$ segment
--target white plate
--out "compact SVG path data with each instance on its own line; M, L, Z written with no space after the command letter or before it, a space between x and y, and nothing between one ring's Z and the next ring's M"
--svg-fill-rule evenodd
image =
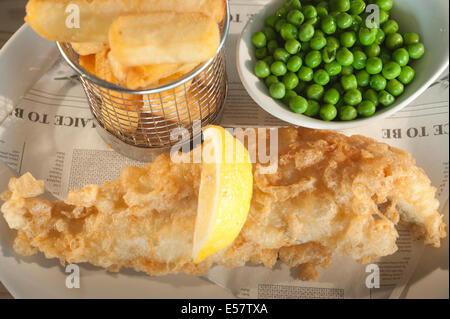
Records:
M429 87L447 67L449 63L449 0L396 0L391 14L399 24L401 32L418 32L426 48L426 54L413 64L416 74L414 81L405 87L405 91L396 101L393 105L378 112L373 117L346 122L326 122L300 114L296 114L281 102L271 98L263 81L257 78L253 72L255 62L253 46L251 40L252 35L263 28L265 17L273 13L282 6L284 0L277 0L271 2L259 13L252 18L244 29L238 42L237 51L237 63L239 75L244 86L255 102L267 112L278 118L295 125L319 129L333 129L337 130L368 125L387 117L400 110L409 104Z
M81 288L77 289L68 289L65 284L67 276L65 269L55 260L47 260L40 254L30 257L19 256L12 251L12 240L15 234L7 226L4 219L0 216L0 280L14 297L19 298L186 298L233 298L232 294L226 290L204 279L185 275L175 275L160 277L151 277L129 270L124 270L119 273L109 273L102 269L88 265L80 265ZM16 33L0 52L0 98L0 102L8 100L15 104L33 83L56 52L54 44L41 38L25 25ZM9 179L12 175L9 170L0 165L0 190L5 190ZM0 103L0 108L5 108L6 104Z

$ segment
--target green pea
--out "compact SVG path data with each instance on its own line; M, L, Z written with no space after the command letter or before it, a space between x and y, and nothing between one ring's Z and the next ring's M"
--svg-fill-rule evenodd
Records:
M322 58L323 62L328 63L330 63L334 61L336 57L336 49L330 49L327 45L326 47L322 49Z
M405 85L409 84L414 78L415 76L415 72L412 67L408 66L403 66L400 74L398 77L399 81L403 83Z
M331 104L324 104L320 109L319 113L322 120L327 121L331 121L336 118L337 114L337 110L335 106Z
M324 86L329 83L330 79L330 77L328 73L325 70L321 69L319 70L318 70L314 73L313 78L314 82L317 84Z
M370 76L368 72L364 70L362 70L358 72L357 71L356 76L357 82L359 87L366 87L369 85L370 81Z
M362 45L366 46L370 45L375 42L377 33L377 29L370 29L366 27L361 27L359 31L359 40Z
M383 64L386 64L392 60L391 55L389 50L385 48L382 48L380 53L380 57L382 61Z
M357 110L358 114L363 117L369 117L375 114L376 110L376 106L372 101L368 100L364 100L358 105Z
M317 35L317 31L316 33L312 39L310 41L310 47L314 50L320 50L326 46L327 42L326 38L323 36Z
M307 85L307 82L301 81L300 81L298 85L294 90L296 92L300 95L303 95Z
M282 7L284 8L279 8L281 9L277 10L275 15L278 17L283 18L286 16L287 12L288 11L286 7Z
M269 15L265 20L265 25L269 27L274 28L276 23L277 22L279 18L274 15Z
M266 46L267 42L267 40L265 34L262 32L257 32L253 34L252 38L252 42L256 48L262 48Z
M311 19L317 16L317 11L315 7L311 5L306 5L303 9L303 13L306 19Z
M258 59L262 59L267 56L268 51L266 47L262 47L264 48L257 48L255 51L255 57Z
M330 76L330 84L329 82L330 86L329 84L328 87L333 87L331 86L330 85L334 85L339 78L338 76Z
M404 48L400 48L396 50L395 50L392 55L393 60L398 63L402 67L407 65L409 62L409 55L408 51Z
M346 29L350 27L352 25L353 19L351 15L347 13L343 12L339 14L338 14L336 18L336 22L337 26L341 29Z
M290 54L283 48L276 48L273 55L276 61L280 61L286 63L287 63L287 61L290 56Z
M381 9L387 11L391 10L393 6L393 0L376 0L376 5Z
M272 84L277 83L279 82L278 78L274 75L270 75L265 79L265 83L267 87L270 87Z
M345 105L345 103L343 99L341 98L337 104L336 103L336 107L338 110Z
M275 30L273 28L269 27L264 27L262 31L266 37L266 41L275 40L277 35Z
M278 44L276 40L271 40L267 43L267 47L269 54L273 54L278 47Z
M383 30L381 29L377 29L376 39L375 44L376 42L379 46L380 45L384 42L385 38L385 34Z
M310 51L305 57L305 64L311 68L315 68L319 66L321 64L322 60L322 56L320 52L318 51L312 50L314 51Z
M342 75L352 75L354 71L354 70L353 66L349 65L351 66L343 66L341 72Z
M295 26L298 27L303 23L305 18L304 17L303 13L299 10L296 9L292 10L287 14L287 22L290 23Z
M397 32L399 29L398 23L394 20L390 19L382 24L382 29L386 35L392 34Z
M284 24L288 23L286 19L280 18L279 18L275 25L275 27L274 27L277 32L280 32L282 28L284 25Z
M303 42L301 46L301 52L304 52L305 54L310 51L310 43L308 42Z
M404 90L404 86L412 81L415 75L414 69L408 66L410 59L417 59L423 56L425 49L417 33L398 34L399 26L395 20L389 18L389 12L393 4L393 0L284 0L284 7L265 19L265 25L261 32L252 35L252 41L256 48L255 55L258 60L254 69L255 75L263 79L272 94L289 106L289 102L297 100L297 112L310 116L317 116L326 105L335 112L333 120L338 114L341 120L351 120L358 116L365 117L373 115L379 103L386 106L391 105ZM380 9L379 21L381 28L367 28L364 22L370 13L365 12L366 4L377 4ZM325 105L321 107L319 102L322 98ZM303 101L299 102L302 95Z
M381 59L377 57L372 57L368 59L366 63L366 70L369 74L374 75L372 74L377 74L381 72L383 68L383 64Z
M340 98L340 94L338 90L334 88L330 88L324 93L323 100L326 103L335 105L336 104L337 104Z
M350 11L352 15L358 15L364 12L366 7L366 3L362 0L352 0L350 4Z
M352 74L350 75L346 75L342 76L340 82L344 90L347 91L352 89L356 89L358 85L357 82L356 76Z
M298 77L297 76L294 72L288 72L283 76L282 83L285 85L286 89L291 90L295 88L298 85L299 81Z
M287 69L285 64L281 61L277 61L273 63L270 68L271 73L276 76L282 76L286 74L287 73Z
M299 113L300 114L305 113L308 107L308 103L306 99L304 97L300 96L296 95L298 96L291 97L289 101L289 105L290 109L294 111L295 113Z
M378 97L379 103L383 105L384 106L388 106L392 105L395 101L395 97L386 91L384 90L379 92Z
M420 42L420 38L418 34L416 33L408 32L403 35L404 41L404 45L409 46L407 45L418 43Z
M329 16L333 17L335 19L340 12L331 10L330 8L329 11Z
M348 121L353 120L358 116L358 113L355 107L347 105L340 108L339 114L340 112L340 119L344 121Z
M267 56L263 58L263 61L267 63L269 66L274 62L275 62L274 58L271 56Z
M330 5L333 10L339 12L345 12L349 10L350 10L351 7L350 0L331 0Z
M391 61L392 62L388 62L383 68L382 73L384 77L388 80L390 80L396 78L400 75L401 71L401 68L399 64L395 62Z
M336 56L336 58L337 62L343 66L348 66L352 64L354 60L353 53L346 48L341 48L337 51Z
M409 55L412 59L419 59L423 56L425 52L425 48L423 44L421 43L415 43L407 46L407 48Z
M308 100L308 105L307 109L304 114L310 117L314 117L318 115L320 110L320 105L317 101L313 100Z
M300 80L305 82L309 82L312 81L314 72L313 71L311 68L303 65L300 69L297 74Z
M313 85L308 86L306 90L306 94L309 100L310 99L317 100L319 101L322 97L324 93L324 87L320 85L316 84L311 84Z
M313 26L313 27L317 27L317 26L319 22L319 18L317 17L316 17L306 20L304 24L309 24Z
M315 33L314 36L324 37L326 36L324 32L323 31L319 29L315 29Z
M285 23L282 27L280 31L281 37L285 40L296 39L298 35L298 31L296 27L293 25L289 23Z
M338 39L336 37L332 36L328 36L327 39L327 48L336 50L339 49L340 45L340 43Z
M286 90L284 84L280 82L278 82L270 85L269 90L271 97L275 99L283 99L286 93Z
M404 90L404 86L401 82L396 79L391 79L387 84L386 90L395 97L396 97L402 94Z
M326 71L327 71L330 76L334 76L340 74L342 70L342 66L336 61L331 61L333 62L327 63L324 66L324 67Z
M361 27L361 26L363 23L363 21L361 17L357 15L353 15L355 16L352 16L352 24L350 28L351 31L358 32Z
M365 52L369 58L371 57L375 57L379 56L381 52L381 48L380 47L377 43L374 43L366 47L365 48Z
M269 55L269 56L264 57L262 60L263 61L267 63L269 67L270 69L270 67L275 61L273 57Z
M321 28L323 32L329 35L330 35L336 32L337 26L335 19L331 16L330 15L321 19Z
M380 74L376 74L376 75L371 76L370 81L370 87L376 91L380 91L385 89L386 87L387 82L385 78L381 75Z
M347 91L346 91L343 98L345 103L352 106L358 105L362 100L362 96L361 92L357 89L351 89Z
M327 9L328 11L329 5L328 0L324 0L320 1L321 2L317 1L315 2L319 2L316 7L316 8L320 8L322 7Z
M267 63L263 61L259 61L255 63L254 71L255 75L259 78L265 78L269 76L270 74L270 69Z
M356 34L356 33L352 31L349 31L341 33L340 37L340 41L343 47L349 48L353 46L356 42L357 39Z
M284 3L284 7L286 7L288 9L301 9L302 7L300 0L285 0Z
M366 100L370 101L376 106L380 105L379 104L378 96L377 92L372 89L369 89L364 92L364 100Z
M303 24L299 29L298 33L299 37L299 39L303 42L307 42L311 40L314 35L315 29L314 31L314 26L313 26L310 24Z
M287 64L287 69L292 72L298 72L298 71L302 65L302 59L298 56L294 55L289 58Z
M285 45L285 49L288 53L293 55L298 53L300 50L301 46L300 42L294 39L290 39L286 41Z
M385 43L387 48L391 50L394 50L399 48L402 47L403 43L403 37L398 33L393 33L386 36L386 38Z
M359 50L355 50L353 53L354 59L352 66L357 70L361 70L365 68L367 60L367 57L365 53Z
M386 11L381 9L380 11L379 9L379 23L382 24L387 21L388 21L389 17L389 13Z
M291 98L297 96L297 93L295 91L291 90L286 90L286 92L284 98L282 99L283 103L286 103L284 104L289 105L289 102Z
M323 18L327 16L328 14L328 10L326 8L322 7L318 7L316 8L317 10L317 14L319 18Z
M345 91L342 86L339 82L335 82L332 86L332 88L335 88L341 95L345 93Z

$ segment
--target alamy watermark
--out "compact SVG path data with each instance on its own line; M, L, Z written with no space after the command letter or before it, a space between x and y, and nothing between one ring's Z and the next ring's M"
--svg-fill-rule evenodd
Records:
M366 277L365 285L366 283L366 287L370 289L375 288L380 288L380 270L378 265L374 264L369 264L368 266L367 264L365 271L370 274Z
M78 5L74 4L70 4L66 6L65 12L67 15L65 22L66 27L70 29L79 29L80 27L80 9Z
M219 144L225 147L214 151L217 153L213 153L206 147L197 147L201 142L201 132L202 134L201 121L196 120L194 123L192 131L194 138L192 143L186 143L191 137L190 131L184 128L178 128L171 130L170 136L172 141L177 141L181 139L181 141L175 144L171 149L170 154L172 162L177 163L217 163L222 160L226 163L241 163L245 162L245 153L241 151L242 149L234 147L234 143L230 143L229 139L219 140ZM260 163L260 174L273 174L277 172L278 166L278 138L278 128L226 128L227 131L243 144L247 146L249 156L251 163Z
M66 266L65 271L65 272L69 274L67 275L65 283L67 288L69 289L80 288L80 269L78 265L74 264L70 264Z
M366 19L365 23L367 28L372 29L381 27L380 26L380 8L375 4L368 4L366 8L366 13L369 13Z

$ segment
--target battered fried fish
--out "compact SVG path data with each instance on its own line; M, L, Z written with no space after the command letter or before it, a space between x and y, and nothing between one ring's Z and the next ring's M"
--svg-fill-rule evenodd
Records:
M115 272L126 266L153 276L181 272L197 275L204 274L214 262L229 267L243 266L247 262L272 267L279 258L290 266L303 265L301 276L317 279L317 266L328 267L333 254L345 254L364 264L375 258L392 254L397 250L396 241L398 235L395 226L400 220L410 224L414 234L423 238L426 243L439 247L441 238L446 236L444 223L437 210L439 204L435 197L435 191L424 171L416 166L412 156L402 151L361 136L348 137L332 132L289 128L279 130L279 168L275 174L263 175L261 163L254 164L254 193L248 219L239 236L230 247L209 257L199 265L191 262L192 243L200 179L201 164L175 164L165 154L143 168L126 167L117 181L104 183L101 187L90 185L78 191L72 191L65 202L54 203L36 198L44 189L43 182L36 181L29 173L9 182L9 191L1 195L5 202L1 209L10 228L18 230L14 245L14 250L23 256L43 252L47 258L59 258L61 263L75 263L88 262Z

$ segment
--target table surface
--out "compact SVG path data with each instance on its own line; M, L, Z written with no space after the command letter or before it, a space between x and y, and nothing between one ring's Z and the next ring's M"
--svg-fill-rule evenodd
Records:
M448 237L443 240L441 249L434 249L426 246L424 254L419 263L418 267L402 295L402 297L411 298L449 298L449 257L448 253L449 249L449 239ZM0 49L23 23L23 18L25 14L24 8L27 0L0 0ZM0 299L10 299L12 297L4 286L0 283ZM446 222L448 225L448 216L446 216ZM426 290L426 296L423 295ZM446 252L444 255L442 251ZM442 284L443 282L448 284Z

